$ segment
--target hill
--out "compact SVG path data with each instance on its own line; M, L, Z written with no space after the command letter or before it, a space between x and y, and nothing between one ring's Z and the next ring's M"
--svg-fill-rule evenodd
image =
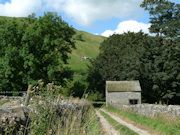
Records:
M68 65L74 72L75 70L75 74L82 74L86 73L86 64L90 63L89 62L89 59L93 59L96 58L99 53L99 47L101 43L102 43L105 38L105 37L97 35L95 35L82 31L75 30L76 32L76 34L74 36L75 41L76 49L73 50L71 55L69 56L71 57L68 61L69 65ZM78 37L81 37L79 40ZM83 59L83 58L87 58L88 59Z

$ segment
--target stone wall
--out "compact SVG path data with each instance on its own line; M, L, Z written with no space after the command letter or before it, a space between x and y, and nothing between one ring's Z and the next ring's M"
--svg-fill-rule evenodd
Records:
M61 122L63 122L63 118L65 120L66 117L69 117L70 112L76 112L78 118L79 116L83 117L85 111L86 112L89 108L90 110L91 105L87 102L84 101L80 102L75 102L67 100L55 99L48 100L50 99L40 100L38 102L39 106L37 106L37 104L36 100L31 99L31 103L27 106L24 106L23 101L24 103L24 97L10 96L11 97L5 96L0 96L0 102L2 101L6 101L5 103L3 102L3 103L0 107L0 135L5 134L5 129L10 125L7 125L7 123L11 123L14 128L13 131L14 129L13 135L16 135L17 133L20 129L20 126L27 127L31 121L31 118L29 118L29 114L38 114L38 116L41 115L38 111L38 108L44 109L43 105L48 105L50 107L54 108L52 114L56 114L57 117L63 117ZM24 127L22 131L22 128L21 131L24 133L22 134L26 134L26 131ZM30 131L29 129L28 132ZM47 104L46 103L47 100Z
M116 107L116 108L130 111L137 114L146 116L151 117L155 117L160 115L164 115L170 117L178 117L176 116L180 117L180 106L176 105L168 105L170 106L162 105L146 104L129 105L112 104L112 106Z
M6 100L11 101L19 101L23 102L26 96L26 94L22 95L24 96L8 96L0 95L0 101Z

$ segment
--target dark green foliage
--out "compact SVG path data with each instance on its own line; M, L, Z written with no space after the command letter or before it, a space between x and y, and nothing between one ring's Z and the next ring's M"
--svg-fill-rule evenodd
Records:
M82 42L86 41L82 38L82 34L80 34L76 36L75 39L80 41L84 41Z
M168 1L169 0L144 0L142 4L141 3L141 7L145 9L146 10L148 10L151 17L150 20L151 25L150 29L149 29L151 33L155 33L159 36L163 36L173 38L178 38L176 37L180 36L180 4L176 4Z
M103 95L104 94L98 91L94 92L92 91L90 92L89 92L87 96L88 100L93 101L104 101L105 100Z
M89 70L88 71L88 75L87 80L89 83L89 89L95 91L93 92L99 91L104 94L105 85L105 81L112 80L110 81L121 80L125 80L138 79L140 75L136 73L138 73L136 70L136 66L133 68L133 64L136 64L138 59L138 55L137 51L142 49L140 45L144 40L147 37L141 32L137 33L137 34L129 32L127 33L122 34L124 35L113 35L103 42L100 47L100 53L96 60L91 62L92 66L88 66ZM133 69L133 72L130 73L126 71L128 67ZM130 63L129 59L134 63ZM128 66L131 64L132 67ZM136 75L134 77L133 73L134 74Z
M67 83L65 87L64 85L62 92L63 96L68 97L70 96L77 97L81 98L85 92L86 88L86 86L83 82L79 81L70 81L68 82Z
M153 76L152 82L153 82L152 88L155 92L156 95L157 93L161 95L159 101L163 101L165 99L167 103L171 100L170 104L171 103L179 103L180 101L180 92L179 85L180 85L179 81L180 69L179 71L180 65L180 61L179 57L180 53L179 49L180 45L180 37L179 39L180 33L180 4L176 4L168 1L166 0L144 0L142 4L141 5L144 9L149 11L149 13L152 17L150 19L151 26L149 29L151 33L155 33L157 38L157 39L152 48L150 51L152 56L153 67L154 69L151 75Z
M93 92L99 91L105 94L105 81L120 80L140 80L141 85L142 89L142 98L144 102L154 103L155 102L178 103L177 99L178 99L180 92L180 79L179 75L180 71L180 61L179 57L180 53L176 44L172 40L168 39L163 39L160 37L151 37L146 35L141 32L135 33L128 32L121 35L114 35L110 37L102 43L100 49L100 53L96 60L91 62L93 66L89 66L88 75L87 79L89 83L89 89L95 91Z
M1 73L2 73L2 67L0 67L0 91L2 91L2 89L3 77Z
M176 45L172 40L168 40L156 37L155 37L150 47L149 46L145 47L145 52L141 52L141 56L139 60L141 63L141 69L145 71L141 72L143 73L143 78L145 78L148 80L147 84L142 86L149 86L151 92L145 92L148 97L149 93L155 100L159 102L164 103L164 102L168 104L170 100L170 103L179 103L172 101L179 97L180 91L179 87L180 85L180 80L179 76L180 70L180 51L177 47L177 43ZM148 87L144 89L148 90ZM141 81L142 83L145 81Z
M63 63L67 63L68 55L71 51L71 49L75 47L73 40L72 42L72 37L75 32L71 27L69 27L67 23L62 20L60 16L57 15L57 13L47 12L49 13L45 13L43 17L35 18L35 15L33 14L27 18L19 20L14 19L8 21L2 25L0 25L0 65L1 69L0 74L3 79L3 90L26 90L27 84L42 78L46 82L56 81L54 83L64 83L64 78L68 78L73 74L70 73L68 68L63 68L62 65Z
M112 80L140 80L141 85L142 89L142 98L144 102L154 103L155 102L177 104L179 104L180 100L180 38L180 5L169 2L165 0L145 0L141 5L145 10L149 10L149 13L152 17L150 22L151 22L150 32L156 34L155 38L146 35L141 32L135 33L137 34L128 32L121 35L114 35L110 37L102 43L100 49L100 53L96 60L91 62L93 66L89 66L88 77L87 79L90 84L88 89L95 91L99 91L104 94L105 88L105 81Z

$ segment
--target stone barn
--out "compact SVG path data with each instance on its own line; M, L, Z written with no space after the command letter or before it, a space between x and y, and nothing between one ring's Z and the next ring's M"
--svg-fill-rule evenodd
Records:
M106 81L106 106L112 104L141 104L141 89L139 81Z

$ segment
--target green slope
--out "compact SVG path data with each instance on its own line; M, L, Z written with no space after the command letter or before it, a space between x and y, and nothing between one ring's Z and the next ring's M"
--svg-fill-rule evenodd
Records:
M91 34L83 31L79 31L75 30L76 31L76 35L75 33L74 38L79 35L83 35L82 36L83 41L77 40L75 40L76 49L73 50L71 55L69 56L71 57L68 61L69 66L74 72L75 70L75 74L85 74L86 72L86 64L90 63L89 62L89 59L87 59L81 60L81 57L96 58L99 53L99 47L101 43L102 43L105 38L106 37Z

